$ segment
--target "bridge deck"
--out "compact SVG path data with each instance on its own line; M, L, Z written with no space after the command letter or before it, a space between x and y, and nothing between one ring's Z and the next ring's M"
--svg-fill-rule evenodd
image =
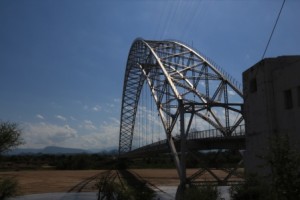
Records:
M192 151L197 150L201 150L224 149L234 149L234 150L238 149L240 150L245 149L245 135L244 126L241 125L235 129L231 136L223 136L219 130L215 129L194 132L190 133L187 139L187 146L188 150ZM170 152L167 140L166 139L138 148L126 153L119 156L124 157L137 157L144 156L147 154L164 153L168 153ZM180 147L181 140L179 136L173 137L177 152L181 152Z

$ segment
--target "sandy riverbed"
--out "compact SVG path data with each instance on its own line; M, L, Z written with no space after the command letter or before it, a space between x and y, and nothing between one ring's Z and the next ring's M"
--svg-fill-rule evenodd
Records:
M31 194L48 193L63 192L67 192L79 183L95 175L105 171L106 170L68 170L64 171L58 170L48 170L43 171L22 171L4 172L0 172L0 177L9 176L14 177L18 180L20 187L20 191L22 195ZM132 169L131 171L137 174L145 180L155 185L160 186L177 186L179 183L178 175L175 169ZM87 192L96 191L96 186L95 188L96 179L87 185L82 192ZM212 175L206 173L200 178L203 180L210 180ZM187 176L191 175L197 171L196 169L187 169ZM213 171L219 176L224 177L225 173L218 171Z

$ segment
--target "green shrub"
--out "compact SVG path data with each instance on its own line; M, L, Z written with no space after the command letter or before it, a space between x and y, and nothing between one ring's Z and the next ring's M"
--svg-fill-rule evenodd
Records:
M271 196L269 192L270 188L265 184L264 184L255 176L252 175L247 177L245 183L243 184L237 185L233 185L230 189L231 200L266 200L271 199Z
M286 134L278 135L280 134L274 134L269 140L269 149L265 155L260 157L264 160L267 165L263 166L268 168L270 174L266 174L262 177L255 177L251 176L246 179L245 184L237 186L233 186L231 190L231 194L232 200L300 200L300 156L290 144L288 135Z
M300 154L296 151L295 147L291 146L287 133L282 135L276 134L270 138L269 145L269 152L264 158L271 171L270 177L271 183L272 194L275 194L275 200L296 200L300 199Z
M216 186L210 185L206 185L204 186L196 187L192 187L185 190L184 199L187 200L200 200L198 199L205 200L217 200L218 196L219 198L219 193Z
M16 180L12 178L5 178L1 180L0 181L0 200L2 200L6 199L10 197L16 196L18 191L18 184L17 180Z

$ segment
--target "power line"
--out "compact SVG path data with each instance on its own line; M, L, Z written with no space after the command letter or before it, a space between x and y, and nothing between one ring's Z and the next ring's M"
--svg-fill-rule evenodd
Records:
M267 44L263 54L262 59L263 59L267 50L272 37L275 29L277 25L279 19L283 8L286 0L283 0L283 2L280 10L275 23L272 31Z

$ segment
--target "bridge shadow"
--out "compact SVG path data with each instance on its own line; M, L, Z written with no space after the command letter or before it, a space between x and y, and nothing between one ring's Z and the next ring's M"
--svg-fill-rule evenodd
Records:
M149 187L148 186L146 181L135 175L129 171L127 170L119 170L119 172L125 181L126 181L127 185L133 194L136 200L151 200L154 198L155 194L154 190L153 190Z

